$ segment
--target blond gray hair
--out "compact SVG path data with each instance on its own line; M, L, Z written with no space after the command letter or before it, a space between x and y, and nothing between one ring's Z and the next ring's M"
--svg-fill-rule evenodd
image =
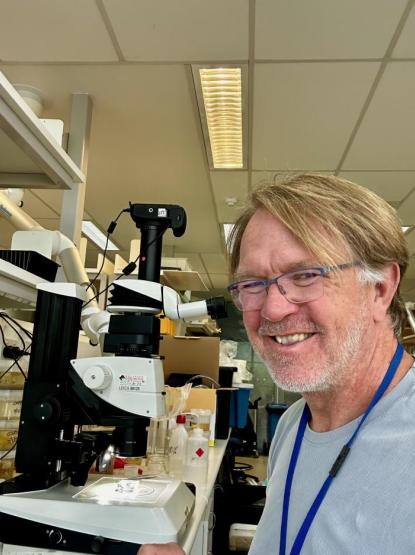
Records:
M245 209L238 219L229 238L230 268L232 276L238 268L242 236L249 221L257 209L264 209L277 218L296 236L315 257L318 262L324 265L334 265L340 261L337 260L339 244L345 247L352 260L361 264L360 281L380 283L383 279L382 269L389 263L398 262L402 278L407 268L409 255L407 246L396 212L387 202L371 191L354 183L335 176L307 173L283 177L276 177L272 183L265 183L256 188L250 195ZM399 287L389 308L392 326L397 336L400 332L405 312L399 289Z

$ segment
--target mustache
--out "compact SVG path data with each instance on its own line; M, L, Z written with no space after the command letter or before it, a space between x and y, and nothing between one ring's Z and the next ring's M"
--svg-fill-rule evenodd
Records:
M290 319L285 321L275 322L263 319L260 324L258 331L258 335L283 335L289 333L325 333L325 328L311 321L300 320L296 319Z

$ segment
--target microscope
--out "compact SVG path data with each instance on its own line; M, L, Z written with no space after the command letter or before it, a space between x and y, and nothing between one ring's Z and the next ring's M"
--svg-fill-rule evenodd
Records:
M87 553L135 555L139 544L181 541L194 506L194 494L182 481L157 478L129 479L99 474L89 475L90 466L101 459L110 445L122 456L139 456L145 453L149 417L165 415L163 364L159 355L160 315L177 320L208 315L218 319L226 315L223 298L183 303L176 292L160 283L162 236L169 227L177 238L186 230L186 213L179 205L129 204L129 212L141 234L138 280L123 278L114 281L107 310L99 310L78 263L71 260L72 275L80 276L78 283L43 283L39 285L28 374L24 389L15 460L18 476L0 484L0 543L13 546L13 553L27 551L27 547ZM76 359L80 324L91 340L102 345L103 356ZM112 433L82 431L82 426L112 427Z

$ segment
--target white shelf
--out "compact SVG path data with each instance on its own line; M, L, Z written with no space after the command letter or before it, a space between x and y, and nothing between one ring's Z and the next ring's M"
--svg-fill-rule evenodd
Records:
M178 291L207 291L208 288L198 272L192 271L168 270L161 270L160 282Z
M26 104L0 71L0 187L16 186L15 187L72 189L75 184L85 182L84 175L68 155L49 133L43 124Z
M2 309L11 308L34 308L36 304L37 292L36 285L47 281L0 258L0 305Z

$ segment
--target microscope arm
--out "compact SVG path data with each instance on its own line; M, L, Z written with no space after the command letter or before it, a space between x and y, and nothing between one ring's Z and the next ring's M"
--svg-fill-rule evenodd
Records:
M85 332L90 339L92 343L98 343L100 335L105 333L109 319L109 315L106 311L102 311L95 300L93 288L86 289L90 282L88 276L80 257L79 251L73 242L67 237L59 231L52 231L44 228L30 216L12 200L7 192L0 191L0 215L7 219L19 232L37 232L49 238L51 245L52 255L58 257L60 261L68 283L75 283L81 285L86 291L86 300L89 304L82 310L81 317L81 324ZM21 236L20 241L24 242L24 236Z

